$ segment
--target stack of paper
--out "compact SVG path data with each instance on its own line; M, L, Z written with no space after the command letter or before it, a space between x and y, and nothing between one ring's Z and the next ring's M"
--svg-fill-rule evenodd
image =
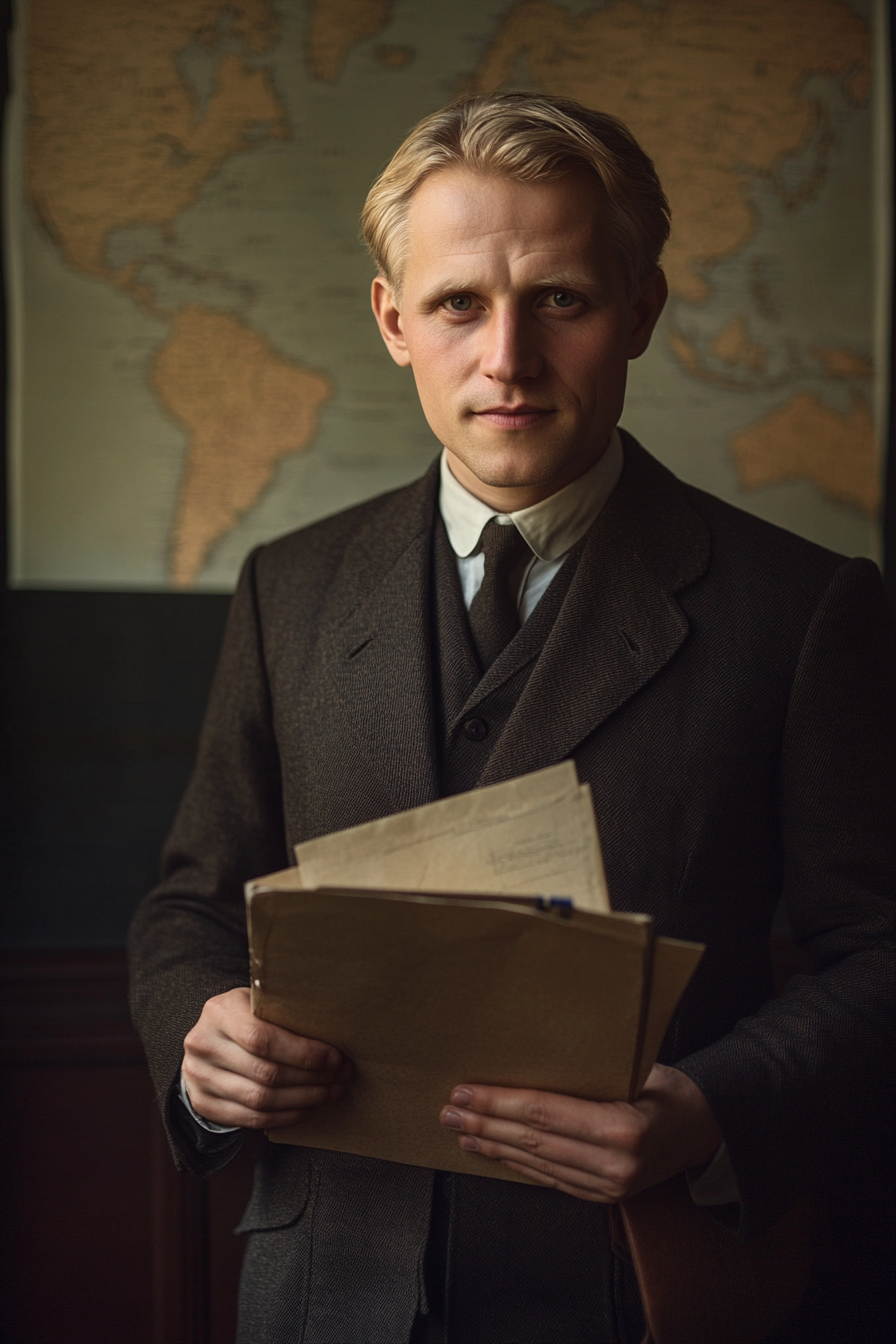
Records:
M339 1048L354 1061L355 1073L345 1099L322 1108L293 1128L270 1133L274 1140L507 1179L522 1179L478 1155L464 1152L437 1119L454 1085L472 1082L542 1088L598 1101L635 1097L653 1063L672 1012L702 953L700 946L656 938L647 915L610 914L590 796L568 764L297 846L298 867L247 884L253 1009L260 1017Z
M606 911L610 909L589 785L580 785L573 762L568 762L503 783L466 793L296 846L296 855L302 886L353 886L414 891L529 895L562 894L583 910Z

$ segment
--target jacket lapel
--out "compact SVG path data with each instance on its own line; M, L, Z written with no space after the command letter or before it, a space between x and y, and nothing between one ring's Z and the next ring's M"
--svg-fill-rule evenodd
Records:
M692 507L681 484L628 435L624 436L626 463L621 481L590 531L569 592L518 703L484 771L481 786L535 770L569 756L576 746L654 677L670 661L686 639L690 625L674 594L706 573L711 545L707 525Z
M395 812L433 801L438 795L438 781L430 640L429 587L432 524L438 487L438 463L418 483L388 499L374 520L361 530L347 551L340 580L330 599L331 622L322 633L320 651L331 683L345 711L346 741L355 743L359 770L370 767L357 750L365 747Z

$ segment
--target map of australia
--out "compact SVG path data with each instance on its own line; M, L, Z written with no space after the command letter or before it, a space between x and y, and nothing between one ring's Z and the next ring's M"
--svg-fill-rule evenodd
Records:
M486 93L509 83L523 61L535 86L617 114L651 150L672 207L673 230L663 261L672 294L692 306L710 301L713 266L745 249L759 226L750 188L757 177L774 182L786 198L788 189L778 177L780 166L816 143L812 165L801 183L790 191L792 207L815 193L825 177L828 140L822 107L804 94L812 76L834 76L853 105L865 103L870 91L871 51L868 24L837 0L725 0L671 0L666 6L647 9L629 0L589 14L575 15L549 0L524 0L508 16L478 70L473 87ZM807 476L835 498L856 502L873 515L879 506L879 472L868 405L860 396L848 415L800 392L785 407L760 421L732 447L742 482L751 487L794 476ZM688 375L735 387L760 383L765 375L766 353L747 338L745 318L737 317L710 342L711 363L674 323L667 336Z
M682 476L838 550L875 553L882 467L873 410L876 384L872 208L873 10L870 0L668 0L664 1L457 0L453 6L365 0L29 0L17 7L12 171L7 223L12 272L14 582L44 585L228 588L250 546L415 477L437 451L407 377L388 363L368 313L370 266L357 237L357 217L369 184L413 122L456 95L519 87L563 94L622 117L654 158L672 207L673 231L664 259L672 297L651 349L633 368L624 423Z

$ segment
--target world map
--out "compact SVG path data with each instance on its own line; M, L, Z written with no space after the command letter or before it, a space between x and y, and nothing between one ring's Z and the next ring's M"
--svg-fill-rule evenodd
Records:
M879 446L881 188L875 177L875 6L855 0L677 0L591 4L530 0L308 0L32 0L17 7L6 224L12 356L12 580L22 586L228 590L251 546L417 477L439 449L418 407L411 376L388 360L368 310L372 267L358 239L357 219L370 183L415 121L456 96L511 87L563 94L622 117L654 159L672 205L673 233L663 259L672 297L649 352L632 366L624 424L682 478L841 552L876 555L882 471Z

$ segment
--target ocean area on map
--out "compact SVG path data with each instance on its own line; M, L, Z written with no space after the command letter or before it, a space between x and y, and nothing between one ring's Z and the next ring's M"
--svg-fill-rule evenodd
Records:
M622 116L654 157L672 203L673 233L665 261L672 297L648 353L632 365L623 425L684 480L842 553L878 556L882 469L879 384L886 358L879 316L891 282L881 262L893 233L879 168L886 104L876 57L882 5L873 0L764 0L567 3L539 0L459 0L449 7L426 0L89 0L32 0L17 6L5 221L12 359L11 478L12 582L23 587L228 591L253 546L420 476L439 449L418 405L411 372L393 366L368 309L372 266L358 238L358 216L370 183L416 120L457 95L512 87L566 94Z

